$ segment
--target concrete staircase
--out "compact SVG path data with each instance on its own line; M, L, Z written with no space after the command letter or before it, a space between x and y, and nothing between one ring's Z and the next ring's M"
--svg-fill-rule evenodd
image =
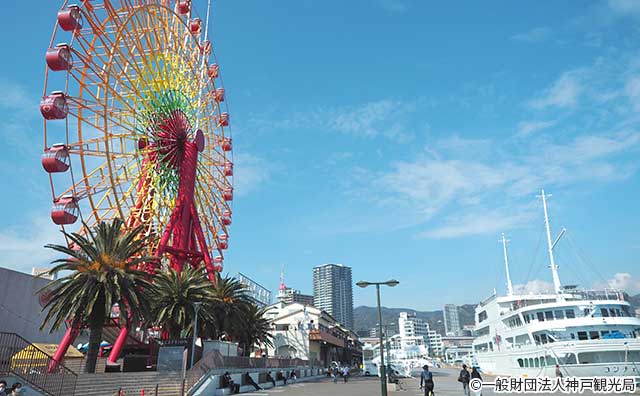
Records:
M158 384L158 391L157 396L181 396L182 382L182 374L179 372L127 372L125 373L79 374L75 394L79 396L112 396L117 395L118 389L122 389L125 396L140 396L143 388L146 396L156 396L155 389Z

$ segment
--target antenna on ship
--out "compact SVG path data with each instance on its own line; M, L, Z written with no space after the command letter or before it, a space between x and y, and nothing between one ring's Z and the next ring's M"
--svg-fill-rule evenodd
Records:
M545 195L545 192L543 188L540 197L542 198L545 220L546 232L548 245L548 249L550 260L550 268L552 272L553 281L554 289L557 294L560 294L562 290L558 272L558 267L555 262L553 251L554 248L557 244L566 231L564 228L552 244L551 237L550 222L549 222L547 206L546 198L552 196L551 194Z
M508 295L511 296L513 295L513 287L510 276L509 264L508 260L507 247L507 243L510 241L506 238L504 233L502 233L502 237L501 241L503 245L504 259L505 263L506 275L507 285Z

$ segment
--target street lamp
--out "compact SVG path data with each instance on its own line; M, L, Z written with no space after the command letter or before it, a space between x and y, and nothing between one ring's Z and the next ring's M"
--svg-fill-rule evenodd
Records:
M380 299L380 285L385 285L390 287L394 287L398 285L399 281L392 279L385 282L376 282L360 281L355 284L361 288L365 288L372 285L376 285L378 316L380 355L380 364L381 386L381 396L387 396L387 387L386 372L384 358L384 350L382 328L382 315Z
M193 334L192 347L191 356L190 367L193 367L195 358L196 343L197 335L198 317L198 313L202 305L202 302L194 302L193 305L195 313L193 328Z
M391 352L390 354L391 345L389 331L389 327L394 327L397 323L390 322L392 323L387 323L382 325L383 330L384 328L384 333L387 361L387 365L389 370L392 370L391 365ZM376 323L377 326L380 323Z

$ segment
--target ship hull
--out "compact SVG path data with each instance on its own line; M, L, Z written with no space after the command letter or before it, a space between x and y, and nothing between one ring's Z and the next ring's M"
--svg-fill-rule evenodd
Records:
M612 340L547 344L543 347L535 346L499 351L477 353L475 357L479 366L483 372L496 375L524 377L555 377L555 360L551 359L547 362L547 357L564 357L571 353L576 357L576 361L560 365L563 376L587 377L618 376L627 376L640 377L640 339L622 339L620 340ZM619 361L601 361L612 354L620 357ZM533 367L521 367L522 362ZM591 359L582 358L588 355Z

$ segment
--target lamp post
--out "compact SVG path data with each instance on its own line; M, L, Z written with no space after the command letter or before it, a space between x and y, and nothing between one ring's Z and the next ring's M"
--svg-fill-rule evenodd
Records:
M392 370L391 365L391 355L390 351L391 347L391 342L389 332L389 327L395 325L395 323L386 323L388 324L383 324L382 327L384 330L385 346L386 350L387 362L386 361L389 370Z
M202 305L202 302L194 302L193 305L195 313L193 329L193 334L192 347L190 364L190 368L193 367L195 358L196 344L197 334L198 318L198 314L200 309Z
M385 285L390 287L394 287L398 285L399 281L394 279L384 282L376 282L360 281L355 284L361 288L365 288L372 285L376 286L378 316L380 355L380 364L381 386L381 396L387 396L387 382L385 365L384 358L384 344L382 329L382 315L380 297L380 285Z

